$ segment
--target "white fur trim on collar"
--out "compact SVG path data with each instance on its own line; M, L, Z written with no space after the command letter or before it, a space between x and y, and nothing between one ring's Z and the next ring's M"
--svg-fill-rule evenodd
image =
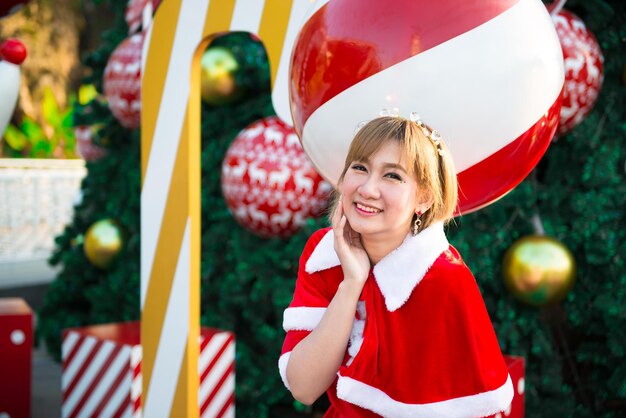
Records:
M465 418L487 417L504 410L511 404L514 393L510 375L502 386L494 390L490 391L443 401L424 404L409 404L394 400L381 390L351 378L339 375L337 386L337 395L340 399L376 413L383 417L392 418Z
M402 244L395 250L386 256L375 265L373 270L376 281L384 297L387 309L392 312L401 307L409 298L412 292L441 253L448 249L449 244L444 233L442 222L436 222L415 236L409 234ZM306 263L305 270L310 273L341 265L334 248L334 235L331 228L325 235L316 247Z
M306 263L305 268L306 272L310 274L311 273L331 268L340 265L340 262L334 248L334 234L331 228L324 236L317 245Z

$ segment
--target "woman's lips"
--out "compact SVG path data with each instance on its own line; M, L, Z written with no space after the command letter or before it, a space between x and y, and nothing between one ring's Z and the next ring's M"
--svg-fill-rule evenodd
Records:
M376 215L382 212L382 210L366 205L356 202L355 201L354 206L358 213L369 216Z

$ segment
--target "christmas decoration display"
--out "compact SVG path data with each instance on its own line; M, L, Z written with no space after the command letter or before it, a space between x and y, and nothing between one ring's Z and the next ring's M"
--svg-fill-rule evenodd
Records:
M76 126L74 130L76 141L78 155L86 161L96 161L106 155L106 150L98 145L93 143L93 135L97 132L97 128L93 126L86 126L82 125L80 126Z
M0 298L0 353L0 369L2 373L2 379L0 379L0 416L16 418L31 418L31 379L33 336L33 314L31 309L22 298Z
M26 49L21 42L15 39L6 39L0 45L0 96L2 99L0 101L0 138L5 130L13 113L18 98L20 82L20 72L19 65L23 62L26 57Z
M595 37L587 28L581 19L569 11L562 10L552 16L561 44L564 58L565 76L563 99L558 130L560 136L570 131L582 121L594 106L603 81L603 65L604 59L599 45Z
M7 15L11 14L17 11L26 4L30 0L3 0L0 4L0 18Z
M108 268L115 261L122 250L124 245L124 232L119 223L111 219L103 219L92 224L85 234L84 241L84 251L87 258L91 263L97 267L104 269Z
M262 237L286 237L294 233L303 225L306 218L318 216L326 204L331 187L315 170L303 151L298 138L293 129L276 117L269 117L250 125L237 136L226 154L222 167L222 188L225 199L233 216L243 226Z
M624 354L618 349L624 340L623 321L625 282L623 256L626 252L626 214L623 210L626 193L624 130L626 103L622 82L626 28L626 3L621 0L569 0L568 4L596 36L605 57L603 91L588 119L543 157L533 174L496 203L449 224L449 240L462 252L476 277L503 350L526 357L526 416L536 418L571 417L615 417L623 415ZM283 337L281 313L292 298L295 273L303 245L312 231L327 224L323 217L306 223L302 230L285 240L263 240L236 225L226 208L220 184L220 169L228 146L243 127L277 111L288 122L289 108L283 113L269 101L270 70L267 61L258 62L258 71L242 76L242 85L251 86L242 101L223 107L202 106L202 324L222 329L237 329L237 418L282 418L312 413L294 412L294 402L278 378L274 359ZM84 199L64 233L57 237L54 258L60 275L51 283L38 320L38 332L51 354L60 359L62 328L139 318L139 201L141 172L137 129L132 132L112 122L109 109L96 103L75 109L81 125L105 124L101 136L110 139L109 155L89 167L89 175L83 185ZM502 256L516 239L531 231L526 214L540 209L547 234L561 237L575 256L578 283L570 292L566 303L531 310L511 297L501 280ZM120 219L131 234L123 258L107 270L91 268L80 243L71 242L85 232L85 226L105 217ZM84 55L91 74L82 82L100 84L102 73L112 49L129 32L123 16L127 0L96 1L95 8L114 5L115 25L104 31L101 44ZM222 37L243 68L244 61L235 53L234 44L249 50L238 33ZM491 73L481 54L474 63L454 62L452 66ZM233 17L224 27L236 26L240 9L252 15L257 8L244 9L242 0L236 0ZM274 32L277 25L265 19L273 14L258 7L257 22ZM416 110L428 124L436 124L420 108L399 109L403 117ZM561 321L560 328L546 322L546 317L556 313ZM439 71L428 74L416 73L416 77L437 81ZM473 97L460 94L453 97L471 107ZM313 405L313 414L323 415L323 401ZM167 1L158 12L169 12L174 2ZM535 36L533 25L527 25L525 36ZM521 386L508 368L517 394ZM293 10L303 5L308 9L309 2L293 2ZM319 73L321 83L335 72ZM276 7L283 2L265 2L265 8ZM475 53L475 49L467 48L459 57ZM278 66L278 55L272 55L274 71ZM491 111L495 126L502 121ZM156 42L155 49L168 47ZM425 101L439 99L437 93ZM455 7L472 7L472 2Z
M227 48L216 46L208 48L203 55L201 62L201 95L203 100L207 103L213 105L222 105L234 102L241 97L242 89L237 86L235 76L240 66L233 54Z
M543 306L561 301L573 286L575 278L575 262L571 253L561 242L551 237L539 235L532 235L521 238L512 245L504 256L502 269L505 282L510 292L521 301L534 306Z
M563 60L555 29L543 4L538 0L494 1L486 8L480 0L464 1L464 8L450 0L436 2L405 0L394 2L393 6L374 0L351 0L339 2L320 2L320 7L313 8L296 41L293 52L290 79L291 106L296 130L302 139L303 147L322 176L335 183L340 175L349 144L358 124L378 116L382 110L408 118L411 112L417 112L426 123L438 130L450 147L458 174L461 191L459 213L467 213L485 206L507 193L529 173L548 147L557 125L563 85ZM411 24L397 24L406 21L406 16L411 16Z
M145 33L141 32L133 35L122 42L111 55L104 71L104 93L108 101L109 108L120 124L127 128L132 129L140 126L141 94L141 57Z
M62 376L63 396L62 413L64 417L81 416L141 416L142 378L142 348L140 342L140 322L126 322L65 329L63 333L63 372ZM202 327L199 341L200 349L199 368L200 386L198 395L200 408L200 417L225 417L234 418L235 406L234 398L235 380L235 341L233 333Z

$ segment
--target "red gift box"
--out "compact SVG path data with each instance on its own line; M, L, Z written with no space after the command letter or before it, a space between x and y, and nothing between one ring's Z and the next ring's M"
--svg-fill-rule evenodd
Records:
M6 414L12 418L30 418L31 408L31 386L32 364L33 330L33 318L31 309L23 299L17 298L2 298L0 302L0 354L0 404L0 417Z
M500 413L494 415L488 418L524 418L525 368L525 361L523 357L509 356L504 356L504 359L507 365L509 373L514 389L514 396L511 404L508 409Z
M141 417L141 394L142 390L141 369L142 349L140 343L140 322L129 322L74 328L64 330L62 351L63 365L62 386L63 394L62 417L94 417L98 416ZM200 382L198 398L201 417L234 417L235 372L234 368L235 350L235 342L233 333L201 327L200 338L200 354L198 362Z

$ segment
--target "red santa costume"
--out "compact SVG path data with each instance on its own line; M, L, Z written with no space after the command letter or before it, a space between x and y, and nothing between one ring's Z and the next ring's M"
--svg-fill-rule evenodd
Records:
M415 236L409 235L401 245L374 266L362 290L345 359L327 393L332 404L324 417L453 418L471 418L488 416L507 409L513 397L513 387L490 320L474 277L454 247L448 243L441 222L433 224ZM334 232L327 227L314 233L307 243L302 254L294 298L284 314L283 327L287 333L279 362L280 374L287 388L286 369L292 349L317 326L343 278L342 269L334 247Z

